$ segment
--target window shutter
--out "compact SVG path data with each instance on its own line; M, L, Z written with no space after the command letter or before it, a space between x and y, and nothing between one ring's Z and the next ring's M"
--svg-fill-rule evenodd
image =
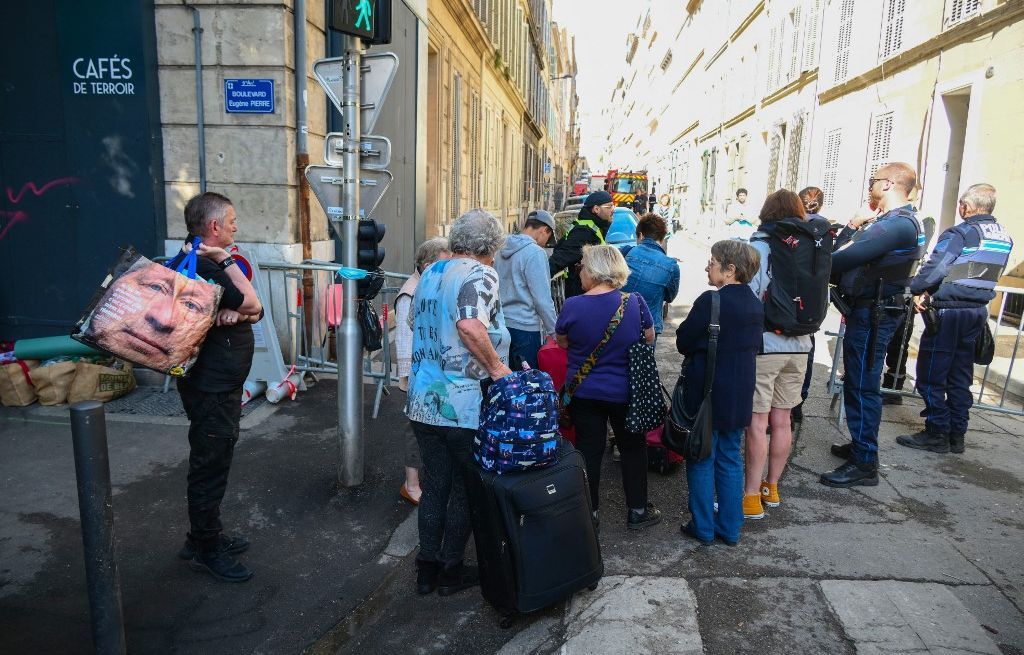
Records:
M461 177L461 77L457 72L453 78L451 119L452 123L451 156L451 178L450 217L453 221L460 215Z
M802 152L804 127L804 116L802 113L794 120L788 133L788 150L786 170L785 188L796 191L799 187L800 164Z
M710 155L709 175L708 188L708 204L713 206L715 201L716 187L716 178L718 154L717 148L712 148Z
M773 25L770 30L768 50L768 70L766 82L766 95L771 93L776 89L777 85L778 67L776 54L779 49L780 34L778 26Z
M481 203L481 186L482 180L479 156L479 144L481 136L480 129L481 117L480 98L478 94L474 92L471 97L470 134L470 167L472 184L471 188L470 203L471 207L480 207Z
M871 132L869 140L868 165L865 176L865 182L877 169L890 161L890 149L893 126L893 113L892 111L872 117Z
M783 136L781 127L776 127L772 132L769 150L769 160L767 186L767 193L770 194L777 190L780 162L783 144Z
M883 16L884 24L880 56L883 59L889 58L900 52L902 48L902 42L905 6L906 0L887 0Z
M845 81L848 76L849 57L852 38L855 0L842 0L840 11L840 19L837 42L837 51L835 63L833 82L838 83Z
M793 10L792 14L792 24L790 44L791 44L791 50L788 68L787 82L794 80L798 75L800 71L801 39L802 32L801 27L801 6L797 5Z
M803 58L802 69L806 71L812 70L818 66L818 51L819 31L822 17L821 6L821 0L811 0L809 7L810 12L806 22L806 31L803 52Z
M975 14L980 10L981 0L949 0L947 3L947 14L944 21L944 28L948 28L966 20Z
M830 131L826 134L826 144L825 148L823 182L824 202L826 203L835 202L835 194L839 164L842 133L842 128L837 128Z

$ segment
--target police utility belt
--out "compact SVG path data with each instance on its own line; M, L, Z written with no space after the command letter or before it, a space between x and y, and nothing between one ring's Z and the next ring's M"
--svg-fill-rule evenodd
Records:
M905 312L908 305L912 300L912 295L909 291L884 297L856 297L842 293L835 287L830 287L830 299L833 305L845 317L849 317L856 309L872 308L878 311L898 313Z

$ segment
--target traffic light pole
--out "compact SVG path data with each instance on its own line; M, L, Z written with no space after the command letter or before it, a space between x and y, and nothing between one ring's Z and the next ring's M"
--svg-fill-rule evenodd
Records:
M338 481L342 487L357 486L363 482L364 473L362 341L357 315L357 282L346 278L343 282L343 316L339 331L340 342L338 350L338 410L340 455ZM360 38L346 35L343 39L344 51L342 114L344 128L342 214L340 229L343 250L341 260L343 267L358 267L358 243L360 172L360 147L361 131L360 118L361 60L362 42Z

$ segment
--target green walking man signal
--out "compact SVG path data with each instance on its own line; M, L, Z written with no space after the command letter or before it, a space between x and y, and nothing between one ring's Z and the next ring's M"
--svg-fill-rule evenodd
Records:
M374 44L391 43L391 0L330 0L330 18L329 22L331 29L364 39L367 45Z

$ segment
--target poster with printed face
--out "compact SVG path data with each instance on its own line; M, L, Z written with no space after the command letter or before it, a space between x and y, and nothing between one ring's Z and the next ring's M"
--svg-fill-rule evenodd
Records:
M139 365L174 376L182 376L194 362L207 332L213 324L223 290L219 285L200 279L191 279L166 267L151 261L129 249L119 262L102 294L87 311L74 338Z

